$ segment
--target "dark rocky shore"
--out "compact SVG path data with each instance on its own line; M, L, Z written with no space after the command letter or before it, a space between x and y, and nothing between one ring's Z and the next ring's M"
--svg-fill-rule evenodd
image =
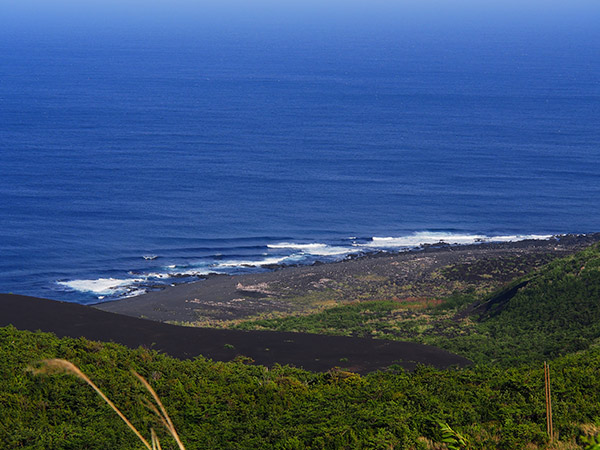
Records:
M94 340L115 342L135 348L141 346L154 349L181 358L191 358L200 355L212 359L226 361L242 356L264 365L288 364L314 371L324 371L338 366L360 373L383 369L395 364L410 370L420 363L442 368L469 365L469 360L435 347L407 342L267 331L247 331L201 327L186 327L163 323L167 321L198 323L199 316L215 321L218 327L236 320L255 317L261 313L300 314L313 308L347 302L392 298L399 301L417 298L434 299L443 297L454 290L493 289L558 257L571 254L600 240L600 233L596 234L561 236L550 240L462 246L437 245L424 247L420 250L394 254L378 253L337 263L285 268L266 273L235 276L214 276L200 282L182 285L132 298L101 304L94 307L9 294L0 294L0 326L12 325L20 329L52 332L59 336L82 337Z
M265 273L230 276L226 275L209 276L205 280L176 286L134 297L95 305L100 310L166 322L218 326L220 322L241 320L266 314L300 314L315 307L359 300L418 298L442 298L461 288L486 287L495 288L556 258L573 253L600 240L600 233L580 235L566 235L546 240L530 240L502 243L483 243L463 246L429 245L416 250L397 253L377 253L333 263L281 268Z

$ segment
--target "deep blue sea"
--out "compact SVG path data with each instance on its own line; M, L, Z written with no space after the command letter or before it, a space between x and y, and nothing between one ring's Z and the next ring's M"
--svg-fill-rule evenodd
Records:
M262 264L292 264L345 258L348 254L379 249L398 250L429 242L466 243L481 239L509 240L534 235L600 232L600 34L535 32L411 36L387 32L277 36L266 34L204 38L179 35L88 37L2 35L0 42L0 291L89 303L138 294L155 285L189 281L209 272L234 273L264 269Z

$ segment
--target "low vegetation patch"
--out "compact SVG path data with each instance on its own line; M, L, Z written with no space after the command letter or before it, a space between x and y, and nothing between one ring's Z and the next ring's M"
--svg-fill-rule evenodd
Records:
M443 296L418 294L422 287L403 289L412 294L399 297L393 280L369 273L355 283L383 283L372 296L339 302L323 296L340 295L348 286L319 278L323 291L316 292L306 304L332 303L316 312L228 323L241 329L264 329L377 337L430 343L469 357L477 363L472 368L442 371L420 365L411 374L394 365L388 371L362 376L335 368L325 373L313 373L287 366L261 367L241 356L226 364L199 358L183 362L146 349L129 350L118 345L93 342L82 339L60 339L48 334L18 331L12 327L0 328L0 440L7 449L139 449L140 442L91 389L71 376L40 377L24 369L44 359L61 358L73 362L105 392L140 430L154 429L163 449L176 449L156 415L140 402L146 392L131 376L132 369L147 380L167 409L186 449L230 448L249 449L451 449L595 449L600 441L600 244L569 257L560 259L522 275L516 262L509 281L499 286L495 265L446 267L431 273L432 279L445 280L438 290L458 287ZM542 361L550 361L554 441L546 433L546 396ZM348 362L345 355L339 354L340 366ZM481 269L493 271L488 278Z
M238 322L234 327L242 329L264 329L359 336L370 336L388 339L407 340L435 345L465 356L476 362L501 364L508 366L533 361L541 361L598 345L600 338L600 245L596 245L569 257L558 259L496 290L484 295L474 288L458 291L441 301L412 299L389 301L363 301L344 305L307 315ZM446 268L439 273L454 272L454 268Z
M312 373L290 367L265 367L248 365L241 362L219 363L200 358L190 361L181 361L144 349L130 350L115 344L100 344L81 339L59 339L48 334L24 332L8 327L0 329L0 441L6 449L140 449L139 440L100 397L82 382L69 375L38 376L26 371L26 367L46 358L67 358L81 368L140 430L156 429L163 449L173 449L177 446L162 429L159 418L140 401L148 394L131 374L131 368L146 378L164 404L187 450L226 448L255 449L276 448L318 449L367 448L427 449L441 448L448 431L438 424L446 424L473 449L576 448L585 436L594 436L595 425L600 419L600 376L600 350L594 349L560 358L551 362L554 412L554 430L562 446L549 442L546 433L543 367L539 363L506 369L490 366L480 366L468 369L443 371L421 366L411 373L393 370L362 376L338 370L321 373Z

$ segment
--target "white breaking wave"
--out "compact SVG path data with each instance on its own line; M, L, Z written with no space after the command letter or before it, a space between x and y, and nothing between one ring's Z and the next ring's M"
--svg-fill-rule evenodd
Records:
M149 273L144 275L144 279L152 278L157 279L163 279L170 278L173 274L165 272L152 272L154 273ZM176 274L179 275L179 273Z
M547 240L555 236L552 235L509 235L507 236L495 236L488 239L487 242L515 242L525 240Z
M320 256L331 256L340 255L348 253L351 249L344 247L329 246L329 245L320 243L302 244L283 242L276 244L269 244L267 248L278 249L283 249L298 250L305 254Z
M177 276L199 276L212 274L217 273L213 270L205 269L188 269L183 271L177 271L165 274L161 274L161 276L155 278L169 278ZM155 275L154 273L150 275Z
M289 256L283 257L276 257L266 258L258 261L254 260L233 260L221 262L215 265L216 268L248 267L246 266L255 267L259 267L265 265L270 265L281 264L289 260L293 260L293 257Z
M315 257L331 257L327 259L338 260L352 254L380 250L401 251L417 248L423 245L443 243L451 245L460 245L480 243L513 242L531 239L540 240L550 239L554 235L511 235L489 236L478 234L467 234L436 232L417 232L409 235L394 237L373 237L369 240L355 241L346 246L339 246L316 243L303 244L290 242L268 244L268 248L288 255L269 256L265 253L243 260L207 261L197 264L178 266L174 264L166 265L156 271L145 273L129 273L132 278L106 278L57 281L57 284L75 291L91 293L101 300L108 298L124 298L144 294L149 284L163 285L169 278L202 276L210 274L227 273L246 268L260 268L267 265L292 264L315 261Z
M158 280L165 280L173 277L206 275L212 273L217 273L213 270L207 270L189 269L184 271L166 272L155 272L144 274L137 278L119 279L111 278L85 279L66 281L57 281L57 284L75 291L91 293L95 295L101 300L107 297L120 298L126 298L144 294L147 290L139 286L139 283L146 283Z
M99 295L113 295L125 292L127 291L127 287L145 280L141 279L125 279L103 278L92 280L83 280L59 281L58 284L69 288L75 290L83 292L90 292Z
M544 240L552 237L552 235L519 235L491 236L471 234L458 234L438 232L418 232L410 235L399 237L373 237L371 242L363 243L355 243L354 246L364 248L383 249L414 248L422 245L442 243L460 245L488 242L513 242L530 239Z
M127 294L120 298L128 298L133 297L147 293L145 289L136 289L128 292L127 293Z

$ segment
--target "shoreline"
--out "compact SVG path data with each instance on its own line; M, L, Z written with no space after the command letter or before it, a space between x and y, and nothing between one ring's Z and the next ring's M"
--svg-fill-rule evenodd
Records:
M338 301L342 303L360 300L376 300L384 294L362 292L367 288L372 290L378 282L390 284L390 298L414 297L433 298L435 285L424 281L450 265L469 272L473 266L491 264L495 260L520 260L524 270L532 270L554 258L568 255L600 241L600 233L559 235L549 239L494 243L487 242L459 245L442 244L422 246L418 249L392 253L386 252L375 252L334 262L279 267L267 272L233 275L208 275L205 279L169 287L137 296L90 305L100 310L163 322L202 326L221 325L226 322L245 320L262 315L281 315L302 314L314 307L323 307L324 302ZM492 280L495 284L506 282L511 274L502 274ZM424 285L419 288L407 289L406 286ZM342 298L352 296L356 291L356 298ZM351 284L352 289L342 289Z
M90 306L11 294L0 294L0 326L12 325L21 330L39 330L73 338L84 337L95 341L120 343L131 348L145 347L185 359L201 355L212 360L227 361L242 357L261 365L288 364L314 371L325 371L342 365L345 370L360 373L384 370L393 363L411 371L419 364L433 365L438 368L471 365L468 359L434 346L412 342L373 338L369 336L335 336L302 332L222 329L233 316L235 320L251 319L263 310L272 315L274 309L284 314L302 314L308 311L296 307L332 307L336 302L326 304L305 302L306 298L333 298L339 294L342 303L376 300L378 294L364 289L385 285L396 295L395 287L405 293L408 285L420 292L421 300L443 292L445 276L454 287L457 279L473 279L489 288L515 278L515 273L535 269L557 257L569 255L600 241L600 233L564 236L559 240L534 241L479 245L431 247L416 251L393 254L375 254L335 263L288 268L252 275L216 276L200 282L181 285L151 294ZM211 316L215 323L198 324L198 314ZM367 294L359 298L345 298L349 293ZM330 282L349 287L349 291L334 287ZM412 290L408 298L395 298L399 301L414 299ZM397 284L389 284L390 277L396 277ZM517 267L516 272L497 270ZM181 324L197 325L193 327L176 326ZM407 304L409 311L416 304Z
M546 240L558 235L527 234L523 235L495 234L488 235L464 233L417 231L409 234L393 237L350 237L338 239L296 240L289 238L247 238L235 239L216 248L199 248L194 251L195 255L186 257L170 254L168 249L142 255L144 264L135 257L124 266L120 265L112 270L97 271L73 278L64 278L51 281L57 291L56 299L88 305L124 299L164 289L170 286L198 281L217 275L237 275L261 273L284 268L336 262L380 254L395 254L445 246L456 246L479 245L487 243L517 242L525 240ZM32 291L26 294L37 296L40 292Z

